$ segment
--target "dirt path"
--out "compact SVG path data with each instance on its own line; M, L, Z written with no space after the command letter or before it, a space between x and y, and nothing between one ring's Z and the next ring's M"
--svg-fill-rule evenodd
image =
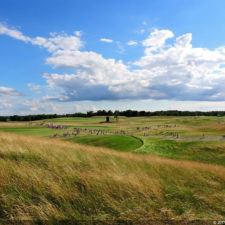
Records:
M221 137L180 137L176 138L178 137L161 136L154 136L151 135L147 137L158 138L164 139L179 140L195 140L210 141L225 141L225 138Z

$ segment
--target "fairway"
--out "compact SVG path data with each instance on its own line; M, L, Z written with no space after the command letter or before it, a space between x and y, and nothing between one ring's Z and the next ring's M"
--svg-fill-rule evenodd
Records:
M69 141L71 141L87 145L97 146L100 147L104 147L116 150L125 151L131 151L141 147L143 144L142 140L141 139L130 136L110 135L103 135L99 136L85 136L67 139Z

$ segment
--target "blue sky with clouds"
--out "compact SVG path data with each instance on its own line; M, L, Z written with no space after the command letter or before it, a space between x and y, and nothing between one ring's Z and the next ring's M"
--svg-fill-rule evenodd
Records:
M106 109L119 110L129 109L146 110L154 111L171 109L188 110L225 110L225 92L224 88L225 78L225 1L221 0L182 0L137 0L106 0L47 0L32 1L24 0L3 0L0 4L0 115L15 114L60 113L84 112L90 110Z

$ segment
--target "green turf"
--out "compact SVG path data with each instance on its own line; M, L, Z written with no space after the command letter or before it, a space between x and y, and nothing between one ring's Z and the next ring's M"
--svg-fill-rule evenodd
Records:
M167 140L159 138L144 138L144 145L140 148L134 151L135 153L149 154L156 155L162 157L173 159L185 160L196 161L200 162L216 164L225 166L225 149L223 144L219 141L206 141L174 140Z
M102 135L96 136L98 135L94 135L92 136L86 136L71 138L66 139L66 140L75 142L87 145L97 146L110 148L115 150L126 151L130 151L138 148L142 146L142 144L143 144L141 140L135 137L130 136L114 135Z
M66 132L61 130L60 131L53 129L52 129L45 127L38 127L34 126L36 127L22 127L6 128L0 128L0 131L8 132L13 133L28 135L44 137L48 137L51 136L56 133L61 133Z
M42 120L43 122L48 123L48 122L55 123L83 123L98 123L103 122L105 121L105 117L101 116L91 117L86 118L80 117L76 117L60 118L50 119Z

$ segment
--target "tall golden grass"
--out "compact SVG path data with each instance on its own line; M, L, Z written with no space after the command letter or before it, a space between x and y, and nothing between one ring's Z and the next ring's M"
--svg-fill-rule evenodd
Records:
M222 220L225 216L225 167L194 162L165 159L158 157L119 152L103 148L89 147L58 140L24 136L12 134L0 133L0 219L33 220L65 219L110 221L123 220L129 220L134 221L144 219L151 219L155 220L168 219L178 220L205 219Z

